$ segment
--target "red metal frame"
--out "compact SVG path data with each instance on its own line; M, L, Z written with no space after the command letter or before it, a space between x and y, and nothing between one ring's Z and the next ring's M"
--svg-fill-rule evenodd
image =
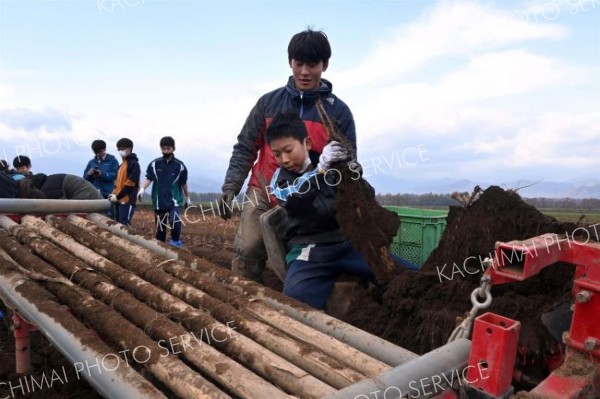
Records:
M563 262L572 264L576 266L575 279L573 283L573 294L575 299L573 320L569 333L565 338L565 344L574 349L590 353L596 357L600 357L600 324L596 319L600 314L600 243L583 243L564 237L559 237L553 234L547 234L525 241L514 241L507 243L497 243L493 267L485 272L492 277L492 284L501 284L506 282L521 281L538 274L545 268L557 262Z
M28 373L31 369L31 352L30 333L38 330L36 326L27 322L16 312L14 312L12 318L13 323L12 325L13 333L15 340L15 367L17 373ZM22 214L2 214L19 224L23 216L29 216ZM34 216L39 218L43 218L47 215L35 214L30 216ZM69 216L69 214L57 214L56 216L64 217ZM76 214L79 216L85 216L85 214Z
M31 369L31 356L30 333L38 330L36 326L25 321L19 314L15 312L12 317L13 323L13 332L15 340L15 357L16 373L28 373Z
M496 244L495 255L492 268L488 269L485 274L490 276L493 285L525 280L540 273L543 269L557 262L572 263L576 268L573 285L574 311L570 331L562 338L567 348L566 361L530 393L549 399L573 399L600 396L600 324L598 320L600 313L600 244L553 234L546 234L527 240ZM501 395L508 368L512 370L514 362L513 352L505 353L498 352L495 359L499 371L490 374L490 380L484 385L470 384L492 395ZM476 327L487 314L476 319L473 335L473 347L469 364L476 364L483 350L479 342L486 338L486 330Z
M514 362L516 358L519 333L521 324L517 321L489 312L479 316L474 322L473 337L466 380L468 384L494 396L504 395L510 388L513 375Z
M596 398L600 397L600 362L598 358L590 356L572 349L567 349L567 353L566 360L560 368L552 372L548 378L547 378L530 392L540 397L551 399L581 399ZM569 366L570 363L576 367Z

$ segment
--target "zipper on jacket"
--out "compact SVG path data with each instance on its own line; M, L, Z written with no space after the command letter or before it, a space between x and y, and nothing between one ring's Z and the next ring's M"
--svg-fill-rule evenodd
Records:
M300 91L300 100L301 104L300 113L300 118L304 117L303 116L303 91Z

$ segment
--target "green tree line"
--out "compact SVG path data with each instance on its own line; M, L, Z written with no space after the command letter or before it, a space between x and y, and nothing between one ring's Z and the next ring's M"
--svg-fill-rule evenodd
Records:
M451 198L451 194L439 194L429 193L427 194L378 194L376 197L378 202L382 205L429 207L445 207L453 205L459 205L459 203ZM577 199L569 198L523 198L524 201L537 208L573 209L592 210L600 210L600 199L594 198ZM219 193L191 193L192 202L206 202L218 200L221 194Z

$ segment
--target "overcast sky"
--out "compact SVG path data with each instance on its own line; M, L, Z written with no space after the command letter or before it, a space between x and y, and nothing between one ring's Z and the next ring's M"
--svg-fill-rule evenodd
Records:
M324 77L333 83L334 92L350 106L356 121L360 160L375 179L379 191L404 191L392 189L394 180L429 181L466 179L500 184L514 180L575 181L600 181L600 0L532 1L357 1L101 0L40 1L0 0L0 158L12 159L18 153L32 156L35 172L81 174L92 153L88 146L97 137L107 141L113 154L115 141L124 136L133 140L143 168L160 153L157 141L166 134L175 137L178 157L187 164L196 187L220 187L237 134L260 95L285 84L290 73L286 51L290 36L310 25L327 33L334 52Z

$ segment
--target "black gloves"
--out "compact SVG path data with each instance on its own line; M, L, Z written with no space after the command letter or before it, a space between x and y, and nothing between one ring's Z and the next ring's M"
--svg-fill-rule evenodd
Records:
M232 216L232 205L236 195L234 191L228 190L222 193L222 195L219 201L219 215L225 220L229 220Z

